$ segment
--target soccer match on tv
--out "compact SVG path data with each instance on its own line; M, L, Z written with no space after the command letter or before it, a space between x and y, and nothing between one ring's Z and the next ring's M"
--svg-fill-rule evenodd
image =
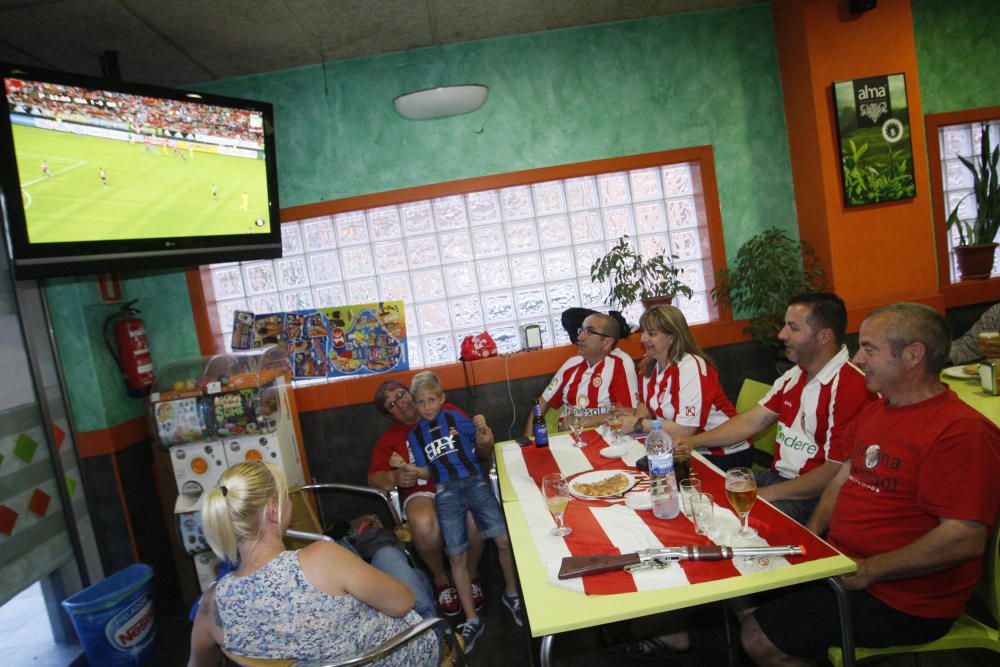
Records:
M6 93L29 241L33 244L266 233L270 230L263 118L259 111L194 103L6 77Z

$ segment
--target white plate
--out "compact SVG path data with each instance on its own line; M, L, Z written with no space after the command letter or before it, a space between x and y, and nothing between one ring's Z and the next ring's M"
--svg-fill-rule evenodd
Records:
M585 500L619 497L626 493L637 483L637 479L632 475L624 471L614 470L596 470L580 474L569 481L569 488L570 492L574 497ZM583 495L575 490L575 483L594 484L617 474L625 475L628 479L627 484L623 490L617 493L600 496Z
M611 459L619 458L626 454L629 449L628 444L622 444L615 446L610 446L600 450L599 453L603 457Z
M945 376L957 379L974 380L978 380L979 378L977 365L977 373L972 375L964 373L964 366L952 366L944 369L942 372Z
M650 510L652 506L651 494L647 491L634 491L626 494L625 499L626 505L632 509L637 510Z

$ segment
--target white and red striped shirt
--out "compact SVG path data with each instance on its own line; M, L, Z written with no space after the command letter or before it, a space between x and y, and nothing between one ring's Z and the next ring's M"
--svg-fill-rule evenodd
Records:
M581 355L573 356L565 362L549 383L542 395L549 407L557 408L564 404L578 406L583 403L594 415L610 411L612 401L617 406L628 408L635 408L638 392L634 361L627 354L616 348L611 351L604 359L591 367Z
M811 379L807 379L804 369L798 364L780 377L759 404L779 416L772 471L787 479L792 479L829 461L842 461L850 445L843 442L845 429L863 405L877 397L867 389L863 373L850 363L846 345Z
M653 417L671 421L681 426L695 427L697 433L716 428L737 413L722 389L717 370L702 357L686 353L679 363L670 365L649 377L642 377L639 382L640 399ZM746 440L722 448L701 448L702 453L714 456L721 456L741 451L751 447Z

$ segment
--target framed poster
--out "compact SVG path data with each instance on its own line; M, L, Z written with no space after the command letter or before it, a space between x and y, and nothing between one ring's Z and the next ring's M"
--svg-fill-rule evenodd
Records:
M904 73L837 82L833 84L842 171L844 202L846 207L852 207L916 197L908 106Z

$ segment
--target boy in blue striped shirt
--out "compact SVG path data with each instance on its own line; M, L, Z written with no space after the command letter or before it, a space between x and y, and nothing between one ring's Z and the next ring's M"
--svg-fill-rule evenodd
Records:
M477 414L471 420L460 412L444 408L445 395L439 378L433 372L422 372L413 377L410 391L421 418L407 437L418 477L433 479L437 490L435 498L436 509L453 578L467 620L458 626L468 654L484 628L475 610L467 565L467 553L469 542L466 526L466 511L471 512L483 539L493 539L498 549L498 554L505 581L505 593L502 598L519 626L523 624L521 599L517 592L511 547L500 507L482 473L476 454L477 449L487 454L495 444L493 434L484 417Z

